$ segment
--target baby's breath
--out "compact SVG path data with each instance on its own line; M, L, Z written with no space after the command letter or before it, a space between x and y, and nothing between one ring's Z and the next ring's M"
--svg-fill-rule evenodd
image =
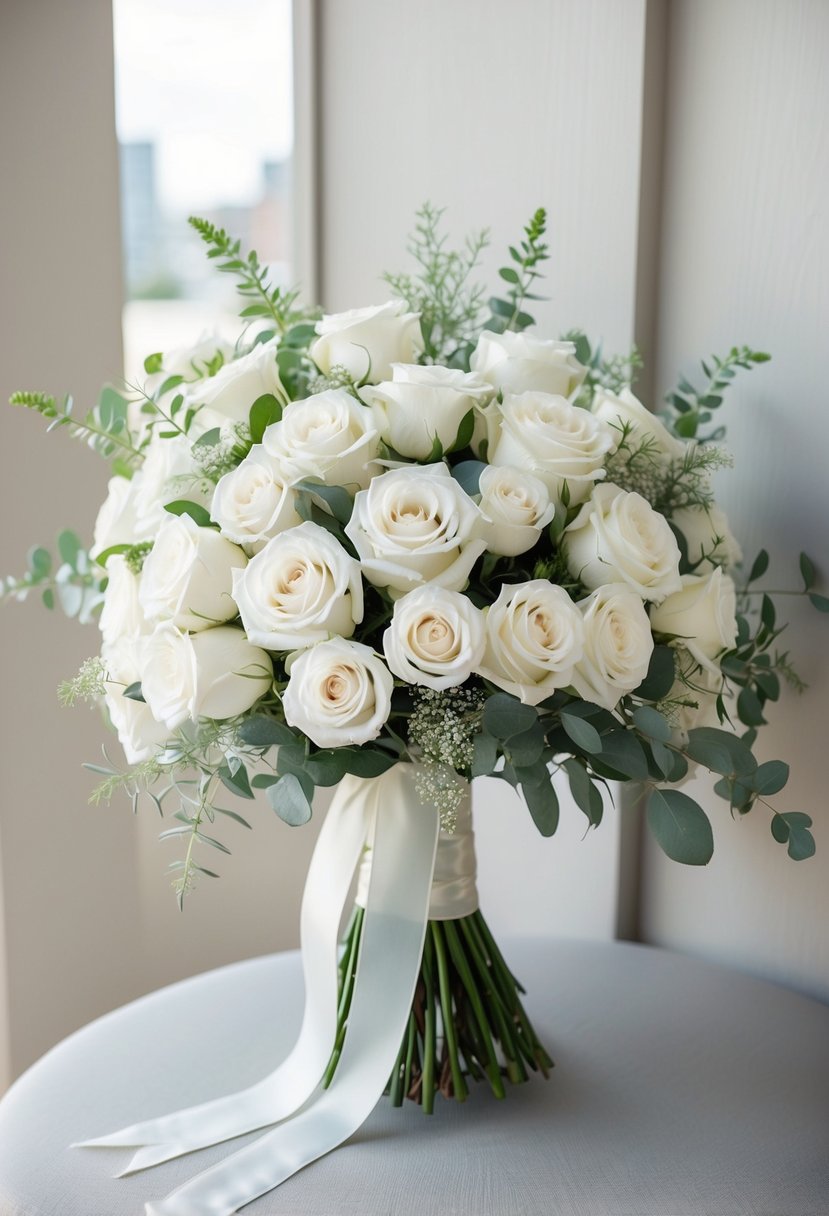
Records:
M485 700L482 690L465 686L443 690L418 687L413 691L415 707L409 722L409 742L420 754L421 763L416 774L416 785L422 801L435 805L439 809L443 830L454 831L457 808L463 798L464 784L472 764L475 736L479 728L480 716Z

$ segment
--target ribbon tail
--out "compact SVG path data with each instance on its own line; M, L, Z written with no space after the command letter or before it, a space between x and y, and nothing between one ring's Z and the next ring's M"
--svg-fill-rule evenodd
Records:
M373 812L376 816L374 850L358 965L347 1032L340 1061L330 1088L322 1092L301 1112L164 1198L146 1205L146 1216L230 1216L245 1205L279 1185L298 1170L342 1144L363 1124L384 1090L396 1058L412 1004L428 919L429 899L439 828L437 810L419 804L411 778L400 773L401 765L372 782ZM380 796L385 800L381 811L376 813Z
M337 1006L337 969L340 921L356 867L366 841L369 814L363 781L346 777L340 784L324 822L311 861L302 904L301 921L302 958L306 998L302 1025L295 1047L281 1065L265 1079L243 1091L129 1126L104 1136L81 1142L71 1147L142 1147L121 1174L130 1173L281 1121L303 1106L319 1083L327 1065L336 1032Z

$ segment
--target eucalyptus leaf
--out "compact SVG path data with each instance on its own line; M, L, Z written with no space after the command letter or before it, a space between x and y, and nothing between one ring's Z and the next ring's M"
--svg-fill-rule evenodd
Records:
M291 826L301 826L310 820L312 813L311 804L297 776L291 773L286 773L273 785L268 788L267 797L270 805L283 821Z
M647 821L650 829L660 846L669 858L680 863L690 865L706 865L713 854L713 835L710 822L702 807L687 795L678 790L657 788L652 791L647 804Z

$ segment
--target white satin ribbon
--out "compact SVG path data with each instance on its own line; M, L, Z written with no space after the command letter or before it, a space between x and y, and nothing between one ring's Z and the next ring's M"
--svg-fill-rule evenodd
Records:
M374 820L374 852L357 971L343 1051L331 1086L317 1095L307 1107L265 1135L199 1175L161 1200L146 1204L146 1216L229 1216L286 1180L298 1170L340 1145L362 1125L383 1093L398 1053L413 999L428 918L429 898L439 827L437 810L419 803L407 766L398 766L368 785L369 814Z
M471 787L466 785L462 800L457 809L455 825L453 832L440 831L430 896L429 920L450 920L469 916L480 906L476 883L476 859L472 821ZM364 852L359 871L355 903L365 908L372 861L372 849L370 841Z
M263 1081L236 1094L128 1127L101 1138L83 1142L83 1146L143 1146L123 1173L128 1173L284 1120L280 1126L145 1209L148 1216L227 1216L281 1183L295 1171L339 1145L360 1127L385 1089L406 1026L417 980L427 922L439 827L436 808L422 805L415 790L411 765L397 765L381 777L368 781L348 777L339 786L316 845L303 898L301 926L306 1005L299 1041L287 1059ZM374 840L359 959L345 1041L334 1080L326 1092L318 1088L334 1043L337 1015L337 940L341 916L359 857L367 840Z
M340 921L356 866L362 852L375 808L367 797L371 782L348 776L339 785L319 835L311 861L303 896L300 927L306 1000L302 1025L294 1049L278 1068L261 1081L246 1089L208 1102L130 1126L72 1147L144 1146L121 1172L122 1176L278 1122L300 1108L317 1087L327 1065L336 1033L337 1011L337 967Z

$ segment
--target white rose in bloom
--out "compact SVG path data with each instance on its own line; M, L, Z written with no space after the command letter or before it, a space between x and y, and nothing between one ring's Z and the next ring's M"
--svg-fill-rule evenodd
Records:
M484 617L481 611L464 595L428 584L410 592L396 601L391 622L383 637L383 648L389 668L395 675L411 684L423 685L435 689L444 689L462 684L476 671L483 657L485 645Z
M305 522L270 540L245 568L234 575L233 595L238 605L246 632L251 641L274 651L290 651L322 641L331 635L350 636L363 616L363 595L359 564L325 528L311 522Z
M139 594L140 602L148 619L155 621L169 621L181 629L200 631L237 616L237 607L232 597L232 570L244 568L248 561L243 551L211 528L201 528L188 516L168 515L144 563Z
M192 455L192 440L184 435L166 439L155 434L148 445L143 465L133 478L137 539L151 540L168 517L164 506L181 498L204 506L208 505L212 488L204 479Z
M611 426L614 436L614 451L622 439L622 431L625 425L631 428L627 446L636 449L647 437L650 441L649 451L654 455L670 459L682 457L686 444L669 432L665 425L636 398L630 389L626 387L617 395L604 388L596 388L591 407L593 414Z
M523 470L510 466L489 466L481 472L479 486L481 494L479 506L483 519L481 533L486 541L488 551L501 556L514 556L525 552L535 545L543 528L553 520L555 510L546 487L540 480Z
M590 590L608 583L617 582L628 584L644 600L654 601L662 599L680 589L679 549L668 522L640 495L625 491L611 483L595 487L591 497L566 530L564 539L569 570Z
M377 586L389 588L392 594L405 592L425 583L460 591L466 586L472 566L486 548L486 543L476 535L480 514L475 504L451 476L446 464L397 468L373 479L368 489L357 494L351 519L344 529L357 550L365 577Z
M724 651L732 648L737 638L736 595L734 581L717 566L707 575L684 575L681 580L681 589L671 595L651 611L651 626L654 632L673 635L703 667L715 674L719 669L715 659Z
M161 624L144 642L142 660L142 693L154 717L171 732L184 722L205 718L223 720L242 714L270 690L273 677L272 661L266 652L250 643L241 629L230 626L221 626L194 634L183 633L170 624Z
M290 483L306 478L316 478L326 483L342 486L351 491L367 486L375 470L372 465L379 452L379 437L371 411L344 389L333 389L293 403L285 408L282 419L267 428L263 437L263 446L276 463L283 478Z
M370 647L340 638L333 638L291 657L288 685L283 695L283 706L287 722L300 730L320 747L337 747L345 745L361 745L377 737L389 716L393 679L382 660Z
M537 338L525 333L505 332L501 334L483 331L470 361L471 370L492 385L495 389L514 394L532 391L569 397L583 381L587 370L575 359L575 343Z
M122 637L136 639L151 629L139 600L140 579L130 569L123 555L112 555L107 564L106 572L108 581L103 598L103 604L98 623L105 644L112 644Z
M498 599L486 612L486 652L478 672L490 681L527 704L537 705L556 690L570 685L575 665L581 660L584 646L584 628L581 614L564 589L543 578L520 584L502 586Z
M509 465L526 469L543 481L552 495L559 497L566 479L572 503L581 502L589 495L595 482L605 476L603 462L613 446L613 433L606 423L594 417L588 411L574 406L563 397L536 392L526 392L518 395L507 395L490 420L489 463L496 466Z
M739 564L742 559L742 552L739 544L732 532L725 514L715 503L707 507L691 506L677 510L672 515L671 522L682 534L686 542L689 562L696 567L696 573L709 571L716 565L728 570Z
M187 403L208 412L214 426L225 419L235 422L247 422L251 406L260 396L271 394L284 396L276 358L278 340L274 339L268 342L256 345L249 353L225 365L212 378L196 383L187 393Z
M119 476L112 477L108 483L108 493L97 515L90 554L93 559L111 547L122 544L132 545L145 538L139 532L136 516L136 487L137 475L132 480Z
M492 394L492 387L474 375L437 365L425 366L395 363L391 380L362 390L363 398L371 408L382 439L402 456L416 460L428 459L437 438L446 452L454 444L462 421L469 411Z
M168 740L169 732L166 726L156 720L147 704L124 696L124 690L141 679L141 641L122 635L117 641L103 644L101 655L105 670L105 704L111 722L117 733L128 763L134 765L151 758Z
M316 325L317 339L310 347L310 355L323 374L328 375L335 366L345 368L357 385L366 380L376 383L390 378L394 362L412 363L423 347L419 313L407 313L403 301L391 301L386 304L324 316Z
M269 456L262 445L255 445L239 465L220 479L215 490L211 506L211 517L219 526L222 535L241 545L259 547L268 539L281 532L300 524L301 520L295 509L296 492L283 481L275 460Z
M641 598L632 590L621 584L613 583L598 588L578 605L584 620L584 653L573 674L572 685L581 698L607 709L613 709L623 695L637 688L646 677L654 645L649 620Z

